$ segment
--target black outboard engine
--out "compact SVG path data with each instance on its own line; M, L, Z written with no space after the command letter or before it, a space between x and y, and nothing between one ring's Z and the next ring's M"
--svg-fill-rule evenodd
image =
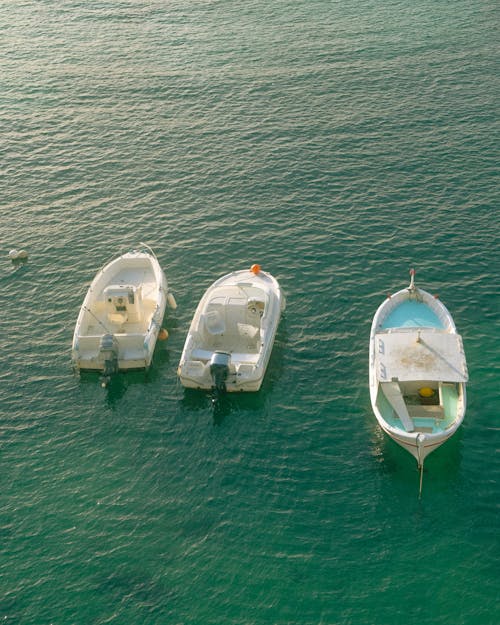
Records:
M226 392L226 382L229 372L229 365L231 360L231 356L228 352L216 351L213 354L210 360L210 372L214 389L219 392Z
M112 375L118 371L118 345L115 337L111 334L106 334L101 337L99 351L100 358L103 362L103 371L101 377L101 383L104 388L110 381Z

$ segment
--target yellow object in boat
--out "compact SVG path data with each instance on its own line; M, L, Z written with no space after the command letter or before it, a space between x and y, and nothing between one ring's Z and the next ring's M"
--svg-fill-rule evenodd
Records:
M428 387L423 387L418 390L419 395L424 398L429 398L433 396L435 392L432 388Z

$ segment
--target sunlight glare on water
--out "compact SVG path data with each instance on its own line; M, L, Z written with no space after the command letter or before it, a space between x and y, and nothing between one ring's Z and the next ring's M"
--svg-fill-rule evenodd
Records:
M498 462L492 445L498 408L498 218L498 142L495 131L498 78L497 5L491 2L370 2L145 0L25 2L0 4L1 71L0 284L0 410L2 487L0 491L0 621L10 624L334 625L341 624L493 625L498 622ZM470 376L467 413L461 430L426 460L422 500L418 499L418 474L414 460L380 432L371 411L368 388L368 341L372 317L385 296L408 285L410 266L417 269L418 285L443 298L463 338ZM257 263L277 277L288 299L262 390L229 397L215 408L208 394L184 391L175 373L192 314L205 289L220 275ZM105 390L95 374L73 376L70 359L72 333L85 292L98 269L119 252L144 242L155 250L179 305L163 319L170 339L158 343L150 371L119 374ZM10 249L27 249L29 260L17 264L8 259Z

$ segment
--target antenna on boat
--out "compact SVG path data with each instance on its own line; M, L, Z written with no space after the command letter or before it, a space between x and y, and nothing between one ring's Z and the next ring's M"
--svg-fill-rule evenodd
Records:
M420 472L419 493L419 499L421 498L422 494L423 478L423 474L424 460L421 456L421 451L422 445L425 439L425 434L419 433L416 438L418 458L418 467Z

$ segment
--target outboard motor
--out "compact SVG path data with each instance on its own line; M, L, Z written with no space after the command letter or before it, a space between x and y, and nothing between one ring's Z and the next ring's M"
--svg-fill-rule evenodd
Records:
M101 383L104 388L110 381L112 375L118 371L118 345L115 337L111 334L106 334L101 337L99 349L99 354L100 358L103 362L103 372L101 376Z
M210 360L210 372L214 389L219 392L226 392L226 382L229 372L229 365L231 360L231 356L229 353L220 351L215 351Z

